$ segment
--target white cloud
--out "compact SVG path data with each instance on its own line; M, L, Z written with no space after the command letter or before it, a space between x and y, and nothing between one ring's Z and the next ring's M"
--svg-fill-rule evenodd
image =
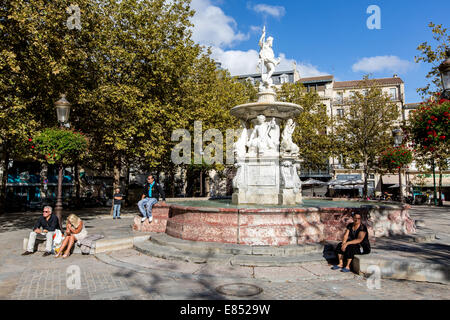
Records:
M228 69L232 76L257 73L257 66L259 58L259 53L255 50L242 51L238 50L228 50L226 51L216 47L212 47L212 57L217 61L221 62L224 69ZM308 63L298 62L293 59L287 59L284 53L280 53L281 63L277 66L276 71L288 71L293 69L294 62L295 62L301 77L309 77L325 75L328 74L318 70L317 67Z
M247 40L250 36L234 30L238 27L236 21L231 17L226 15L219 7L212 5L210 0L193 0L191 4L192 7L196 12L191 22L194 24L193 33L193 40L198 43L205 45L221 47L227 47L239 41Z
M217 61L221 62L223 68L228 70L233 76L238 75L247 74L251 74L256 73L257 66L259 57L259 53L255 50L242 51L238 50L228 50L226 51L216 47L212 47L212 57Z
M391 72L404 73L413 66L408 60L403 60L396 56L376 56L374 57L367 57L363 58L358 61L351 67L354 72L362 71L360 72L381 72L386 71Z
M265 4L258 4L254 6L253 5L253 10L256 12L265 14L270 15L277 18L283 17L286 11L284 7L282 6L273 6Z
M240 41L248 40L251 33L261 33L261 27L252 25L248 34L244 34L237 30L237 23L232 17L228 16L217 6L213 5L211 0L192 0L191 5L196 12L191 22L194 24L193 33L193 40L198 43L204 45L211 46L212 54L212 58L221 63L223 68L228 69L232 76L247 74L252 74L257 72L257 66L259 58L259 54L257 50L250 50L246 51L236 50L225 50ZM285 11L284 7L259 4L250 8L258 12L276 17L280 17L284 15ZM301 77L306 77L323 75L326 73L321 72L314 66L309 63L297 63L297 68L300 73ZM281 62L276 71L287 71L293 69L294 59L287 59L285 55L280 53ZM257 42L254 46L257 47Z

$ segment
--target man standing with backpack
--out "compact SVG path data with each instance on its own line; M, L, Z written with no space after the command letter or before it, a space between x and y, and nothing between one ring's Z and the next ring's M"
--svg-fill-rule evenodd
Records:
M153 205L157 203L160 196L165 202L165 195L164 191L160 185L160 184L155 181L153 176L149 175L143 191L142 197L138 204L139 209L143 217L140 222L142 223L148 218L150 224L152 221L152 209Z

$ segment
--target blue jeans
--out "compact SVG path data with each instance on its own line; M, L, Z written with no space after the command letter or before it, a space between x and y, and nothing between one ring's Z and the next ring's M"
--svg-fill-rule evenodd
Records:
M115 204L113 210L113 218L120 217L120 212L121 204Z
M159 201L155 198L148 198L148 197L144 199L139 201L138 204L139 209L141 213L144 218L146 217L148 218L152 217L152 206L158 202Z

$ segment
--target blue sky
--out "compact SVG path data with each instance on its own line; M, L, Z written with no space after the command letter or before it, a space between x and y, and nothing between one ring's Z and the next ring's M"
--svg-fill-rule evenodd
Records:
M450 1L438 0L421 1L407 0L386 0L382 1L350 0L343 1L333 0L311 1L297 0L288 1L258 0L192 0L192 6L197 12L192 22L195 24L193 37L196 42L212 47L214 58L222 63L233 74L255 73L258 45L262 25L266 25L267 35L275 37L273 48L276 56L283 58L279 70L290 70L294 60L302 77L329 74L333 74L338 81L361 79L364 74L370 73L372 78L390 77L396 72L405 82L406 104L422 100L415 88L422 87L427 83L425 77L431 65L414 63L414 56L418 55L417 46L424 41L434 44L428 23L433 22L449 28ZM381 29L369 29L366 22L371 15L365 11L371 5L377 5L381 12Z

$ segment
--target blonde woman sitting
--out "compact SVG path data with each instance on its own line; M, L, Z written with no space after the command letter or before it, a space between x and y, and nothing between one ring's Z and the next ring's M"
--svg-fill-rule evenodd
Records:
M71 214L67 219L66 226L66 231L64 240L57 255L54 257L60 257L65 247L67 246L66 251L62 258L67 258L70 254L70 252L75 242L76 241L80 241L84 239L87 235L87 231L82 220L77 216L75 214Z

